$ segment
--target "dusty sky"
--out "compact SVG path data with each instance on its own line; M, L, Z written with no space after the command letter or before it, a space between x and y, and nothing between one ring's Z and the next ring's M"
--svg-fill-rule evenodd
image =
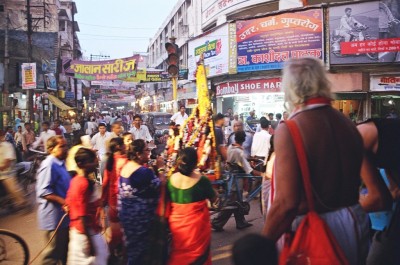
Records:
M155 34L170 13L178 0L115 0L111 1L107 0L75 0L78 12L75 18L79 25L80 31L78 35L83 53L84 57L89 60L91 55L99 55L110 56L110 59L128 57L135 53L142 53L146 52L149 41ZM99 59L99 56L93 56L93 60Z

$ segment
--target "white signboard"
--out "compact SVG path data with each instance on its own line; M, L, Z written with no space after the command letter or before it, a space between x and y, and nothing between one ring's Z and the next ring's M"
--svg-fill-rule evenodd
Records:
M188 46L188 65L189 71L188 76L188 80L195 80L195 75L196 67L201 55L203 55L205 68L206 68L207 77L211 77L220 75L225 74L229 72L229 35L228 24L227 24L215 30L205 34L205 35L193 40L189 41Z
M371 76L370 89L370 91L400 91L400 76L383 75L381 76Z
M25 89L35 89L37 85L36 76L36 63L24 63L21 65L22 71L22 88Z
M230 9L235 8L239 4L245 2L249 2L249 0L202 0L202 24L204 25L208 22L212 21L213 20L219 15L229 12Z

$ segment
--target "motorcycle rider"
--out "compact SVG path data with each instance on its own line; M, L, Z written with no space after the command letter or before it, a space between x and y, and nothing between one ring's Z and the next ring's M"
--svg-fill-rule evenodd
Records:
M29 206L27 202L24 198L16 179L16 168L15 164L16 160L16 155L14 146L10 143L6 141L5 136L5 132L0 129L0 182L3 186L12 199L14 204L14 209L19 210L25 208ZM4 196L6 194L0 194L0 195Z
M339 31L339 35L345 38L345 42L349 42L350 40L352 35L349 33L354 30L360 27L365 27L364 25L359 22L352 16L351 15L352 9L348 7L349 8L345 8L345 15L342 16L340 22ZM360 31L359 40L364 40L364 38L361 32Z

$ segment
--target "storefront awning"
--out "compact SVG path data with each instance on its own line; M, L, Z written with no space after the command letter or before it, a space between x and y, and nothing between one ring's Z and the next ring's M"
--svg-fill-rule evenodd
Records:
M65 110L70 110L74 109L74 108L67 105L59 99L56 97L52 95L48 95L48 98L52 104L53 104L58 108L64 111Z
M367 98L367 92L336 92L338 93L334 93L336 97L336 100L363 100Z

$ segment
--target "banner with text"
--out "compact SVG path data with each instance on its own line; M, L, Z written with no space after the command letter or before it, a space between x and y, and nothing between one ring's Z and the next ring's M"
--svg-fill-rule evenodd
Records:
M381 76L371 76L370 85L370 91L400 91L400 76L383 75Z
M282 92L281 83L281 78L272 78L268 79L260 79L252 80L240 81L221 83L216 86L216 95L217 97L238 95L258 93L273 93Z
M168 72L164 71L159 71L144 69L139 69L138 68L136 77L133 77L125 79L125 81L141 83L162 82L172 81L171 80L171 78ZM188 69L179 69L178 78L178 80L186 80L188 77Z
M133 57L119 59L103 61L82 61L72 60L70 68L73 72L75 78L79 79L92 81L97 80L107 80L126 79L130 77L136 77L137 67L137 56Z
M230 37L235 38L235 35L230 35L229 24L226 24L197 38L189 41L188 46L188 65L189 71L188 76L188 80L195 80L195 74L197 67L197 63L203 54L204 64L206 69L207 77L211 77L224 74L236 72L229 69L229 58L231 54L229 49L230 45Z
M237 68L238 72L246 72L264 70L281 69L283 66L283 62L291 58L309 57L310 56L323 59L323 14L322 9L311 9L304 11L275 15L257 19L236 22L237 58Z
M22 78L22 88L25 89L35 89L37 85L36 80L36 63L23 63L21 64Z

